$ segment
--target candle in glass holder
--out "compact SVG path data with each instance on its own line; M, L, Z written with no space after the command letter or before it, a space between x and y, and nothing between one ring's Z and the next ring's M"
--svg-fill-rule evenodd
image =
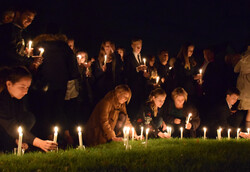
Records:
M231 129L228 129L228 139L230 139L230 135Z
M237 130L237 139L239 139L239 134L241 129L239 127Z
M44 52L44 48L39 48L40 53L39 56L41 57L42 56Z
M82 139L82 134L81 127L79 125L77 129L78 131L79 143L79 147L82 147L83 146Z
M56 125L54 128L54 137L53 141L56 142L57 142L58 132L58 127Z
M182 140L183 138L183 127L180 128L180 134Z
M146 140L145 147L147 147L148 139L149 128L147 128L146 131Z
M22 145L23 131L21 126L19 126L18 129L19 136L18 143L18 150L17 154L19 157L22 153Z
M205 127L203 128L204 132L204 139L206 139L206 134L207 128Z
M217 139L220 140L221 138L221 134L222 128L218 128L220 129L217 129Z
M140 139L142 140L143 134L143 127L141 127L141 135Z

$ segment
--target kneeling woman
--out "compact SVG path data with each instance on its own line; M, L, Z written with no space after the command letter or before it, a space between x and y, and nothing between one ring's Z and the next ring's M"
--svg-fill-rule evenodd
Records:
M122 134L123 127L125 126L132 127L131 123L126 110L126 102L130 102L129 101L131 97L131 92L130 88L126 85L119 85L113 90L107 93L105 97L97 104L92 113L87 123L84 136L85 146L94 146L99 144L103 144L109 141L122 141L122 137L118 137ZM135 138L138 139L136 132L135 134Z
M0 144L0 151L11 151L15 146L15 142L18 143L18 134L17 129L20 124L24 129L23 136L23 148L26 149L28 148L27 142L28 143L40 148L45 151L52 150L57 148L57 143L50 141L45 141L38 138L29 132L33 126L35 122L34 116L25 109L23 100L22 99L27 93L32 81L32 77L29 71L24 67L15 67L11 68L5 68L0 71L1 78L0 108L0 135L1 139Z
M182 127L185 129L184 132L184 136L192 137L196 137L196 130L199 126L200 124L200 120L197 109L190 104L188 106L187 102L186 104L188 95L187 93L183 88L179 87L172 91L172 99L168 101L167 102L166 108L166 112L164 115L164 121L168 124L172 125L174 130L173 136L179 136L180 134L180 127ZM187 124L187 119L190 112L192 115L190 118L189 122Z
M160 88L157 88L150 92L149 99L146 103L141 109L138 116L137 121L138 126L144 127L145 129L148 128L150 129L149 133L150 137L157 137L164 138L168 138L171 136L168 134L164 134L163 131L166 127L165 123L163 120L163 109L162 107L165 101L166 97L167 96L165 91L164 90ZM141 127L137 128L140 129L140 128Z

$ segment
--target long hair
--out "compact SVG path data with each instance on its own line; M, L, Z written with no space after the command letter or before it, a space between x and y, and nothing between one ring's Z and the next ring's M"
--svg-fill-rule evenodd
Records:
M114 44L110 41L106 41L102 42L99 53L98 58L98 60L101 67L104 63L105 49L104 47L107 42L109 42L111 47L114 48ZM107 58L111 58L113 60L112 52L109 53Z
M188 57L188 47L193 46L195 46L191 43L187 43L183 44L177 56L177 58L181 60L184 65L185 69L189 69L190 71L191 66L194 67L192 66L196 66L197 63L196 62L192 56L190 57Z
M119 85L115 87L115 94L120 93L120 94L123 93L129 93L129 97L127 101L127 105L129 103L131 98L132 94L131 90L128 85L122 84L123 85Z
M153 90L152 90L150 94L147 102L150 106L151 109L154 113L154 117L156 117L158 112L158 109L155 104L153 100L153 97L155 97L155 98L159 96L167 96L166 92L161 88L157 88Z

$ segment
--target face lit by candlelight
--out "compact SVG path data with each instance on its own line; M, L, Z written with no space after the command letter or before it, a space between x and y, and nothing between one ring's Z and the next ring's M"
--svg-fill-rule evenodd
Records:
M162 64L165 65L167 64L169 57L169 56L167 51L163 51L162 53L161 51L160 57L159 57Z
M77 60L78 64L82 64L87 61L88 55L86 52L82 51L81 51L77 53Z
M237 101L239 97L239 96L235 94L230 94L232 95L227 95L226 98L227 103L230 105L234 105Z
M127 92L120 92L118 93L117 94L117 98L119 103L122 104L123 104L129 100L130 94Z
M124 50L120 48L118 49L117 50L118 54L122 57L124 56Z
M155 104L157 108L161 108L163 105L165 101L166 97L166 95L159 95L155 97L154 95L152 99Z
M70 39L71 40L67 40L69 41L67 42L69 46L73 51L74 49L74 40Z
M174 103L176 108L178 109L182 109L183 107L184 101L185 103L185 97L181 95L176 97L175 96Z
M28 27L31 24L35 17L35 14L34 13L29 11L26 11L22 13L18 12L16 12L16 16L15 17L14 22L24 29Z
M28 90L31 84L31 81L32 79L28 77L25 77L21 78L18 82L14 83L13 83L10 81L6 81L7 91L8 89L9 95L10 93L11 97L13 97L17 99L22 99L28 92Z
M133 50L134 53L139 54L141 52L142 46L142 41L136 41L132 43L131 46Z
M111 53L112 45L111 47L111 42L107 41L106 43L105 41L104 48L105 54L109 55Z
M187 53L188 57L191 57L193 53L194 49L194 46L192 45L191 44L188 48Z

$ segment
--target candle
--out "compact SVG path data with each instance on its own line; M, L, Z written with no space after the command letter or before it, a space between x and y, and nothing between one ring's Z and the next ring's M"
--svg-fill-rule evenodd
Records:
M29 41L28 44L28 55L26 56L30 57L31 50L32 46L31 48L32 44L32 41Z
M104 65L106 65L107 61L107 55L105 55L104 58Z
M187 128L187 125L190 121L190 119L192 115L192 113L189 113L188 118L187 116L186 124L185 128Z
M20 125L18 128L19 135L18 146L18 150L17 154L19 157L22 153L22 139L23 135L22 128Z
M53 141L56 142L57 142L58 131L58 127L56 127L58 126L54 127L54 137Z
M126 147L126 133L127 127L124 127L123 130L124 140L124 144Z
M146 65L146 58L143 58L144 65Z
M222 128L218 128L220 129L217 129L217 139L219 139L220 141L221 137L221 134Z
M241 129L239 127L237 130L237 139L239 139L239 133Z
M231 129L228 129L228 139L230 139L230 135Z
M77 129L78 131L79 143L79 147L82 147L83 145L82 140L82 136L81 127L79 125Z
M141 135L140 139L142 140L143 134L143 127L141 127Z
M250 134L250 128L247 128L247 133Z
M44 48L39 48L40 53L39 56L42 56L44 52Z
M181 127L180 130L181 139L183 139L183 127Z
M126 146L127 144L126 149L128 147L129 143L129 135L130 127L127 127L127 131L125 132L127 132L126 137L127 135L127 141Z
M134 141L134 126L132 129L132 141Z
M147 147L148 139L149 128L147 128L146 131L146 140L145 147Z
M81 55L77 55L77 56L79 59L80 61L82 57Z
M170 70L173 68L170 66L169 69Z
M167 127L167 132L170 136L171 138L171 129L172 131L171 127Z
M204 139L206 139L206 134L207 128L205 127L203 128L204 132Z
M158 75L156 78L156 84L160 83L159 82L160 77Z

